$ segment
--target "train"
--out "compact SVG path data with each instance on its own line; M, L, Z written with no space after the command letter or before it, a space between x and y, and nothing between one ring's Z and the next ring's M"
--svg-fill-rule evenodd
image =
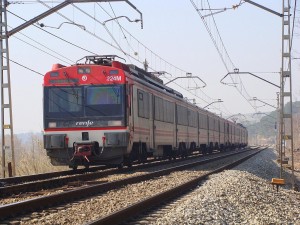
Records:
M130 166L135 162L144 162L151 157L158 159L175 159L179 157L186 157L197 150L203 154L210 154L214 150L224 151L228 149L248 146L248 130L241 124L230 121L191 103L179 92L165 85L161 79L155 75L134 65L123 63L122 59L114 55L95 55L84 57L74 65L66 66L59 64L54 64L51 71L47 72L44 77L43 90L43 98L44 146L52 165L66 165L76 170L79 165L87 168L91 165L107 165L119 167Z

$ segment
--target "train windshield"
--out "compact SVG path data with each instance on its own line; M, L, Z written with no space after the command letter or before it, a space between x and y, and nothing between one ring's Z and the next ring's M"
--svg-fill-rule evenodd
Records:
M124 108L122 103L123 98L123 94L122 87L120 86L100 86L96 87L88 87L86 90L86 115L89 116L95 116L99 115L104 116L122 116L124 113Z
M67 87L44 87L44 106L45 128L52 127L80 127L86 125L85 121L92 121L89 126L99 127L110 126L120 126L125 125L125 90L124 85L106 85L98 86Z
M48 115L54 117L62 117L69 116L74 117L81 116L83 115L83 111L82 102L83 101L82 88L78 87L58 87L54 88L51 88L46 91L44 101L47 103L45 108Z

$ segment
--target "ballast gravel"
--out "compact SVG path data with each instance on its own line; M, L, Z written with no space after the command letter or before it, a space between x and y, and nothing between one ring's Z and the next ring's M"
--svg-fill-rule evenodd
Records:
M284 174L287 184L277 192L270 183L272 178L279 178L280 168L276 162L276 153L271 149L267 149L231 170L228 170L216 175L212 175L208 180L202 183L199 187L189 194L179 199L175 203L166 206L152 214L146 216L152 218L148 224L300 224L300 193L290 189L291 175L286 171ZM295 172L299 179L299 172Z
M67 191L72 190L81 186L85 186L90 185L94 183L98 183L104 182L102 183L110 182L127 178L137 176L148 173L153 172L171 167L183 165L187 163L190 163L199 161L199 158L191 158L184 161L171 162L170 164L162 165L158 164L153 166L153 167L142 169L132 172L116 174L112 174L108 176L101 177L97 179L88 181L75 181L70 184L61 187L49 189L33 192L27 192L14 195L6 197L0 198L0 205L2 205L14 203L27 200L34 198L60 193ZM227 154L226 152L210 155L206 155L204 159L208 159ZM237 152L240 150L236 150L231 153Z
M209 171L220 167L226 164L230 161L233 161L241 158L249 154L249 152L244 152L244 153L199 166L183 171L174 172L170 174L153 179L134 184L124 186L118 189L109 191L100 195L87 198L73 203L69 203L65 205L33 213L24 217L20 217L13 219L7 220L7 222L18 222L21 224L64 224L83 224L100 218L136 202L156 194L172 188L180 184L188 181Z
M134 224L300 224L300 193L289 190L290 186L286 185L284 188L280 188L278 193L270 184L271 178L279 176L279 168L276 162L276 154L271 150L265 150L234 169L223 172L219 174L210 176L208 180L199 185L199 187L187 195L180 198L175 202L155 211L153 214L148 214L146 218L134 222ZM151 180L123 187L117 190L113 190L106 193L62 206L33 213L25 217L21 217L9 220L8 222L19 224L84 224L89 221L91 221L157 193L184 182L195 176L198 176L204 172L212 169L210 164L206 164L206 168L198 167L192 170L177 172ZM289 176L286 172L284 176ZM218 164L218 168L222 163Z

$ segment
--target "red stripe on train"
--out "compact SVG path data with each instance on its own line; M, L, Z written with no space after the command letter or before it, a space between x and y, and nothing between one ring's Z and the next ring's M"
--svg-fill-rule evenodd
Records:
M98 130L129 130L125 127L78 127L76 128L49 128L45 129L45 132L50 131L81 131Z

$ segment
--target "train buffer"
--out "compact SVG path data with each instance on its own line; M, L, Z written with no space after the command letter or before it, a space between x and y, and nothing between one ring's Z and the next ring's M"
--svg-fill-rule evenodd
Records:
M276 185L277 191L278 193L278 190L279 186L284 185L285 185L285 180L284 179L276 178L272 178L271 184L273 185L273 189L274 189L274 185Z

